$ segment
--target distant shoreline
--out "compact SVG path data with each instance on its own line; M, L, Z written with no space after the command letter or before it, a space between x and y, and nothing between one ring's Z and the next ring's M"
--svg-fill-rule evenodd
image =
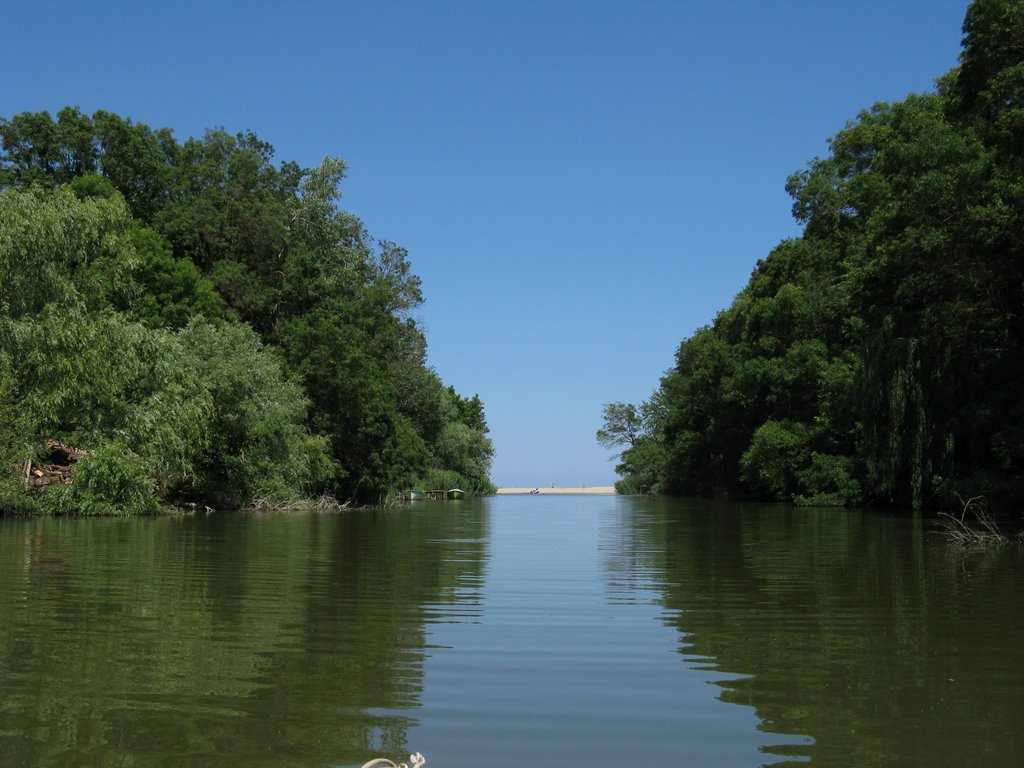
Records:
M592 487L541 487L531 488L527 487L517 488L500 488L495 492L499 495L526 495L530 494L539 495L615 495L617 490L612 486L596 486Z

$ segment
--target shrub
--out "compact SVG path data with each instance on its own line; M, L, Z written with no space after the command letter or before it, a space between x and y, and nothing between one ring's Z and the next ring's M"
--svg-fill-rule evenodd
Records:
M853 476L853 459L847 456L829 455L815 452L811 454L810 466L797 471L797 478L800 486L806 493L794 495L794 502L801 506L847 506L857 503L861 496L861 488L859 483Z
M122 443L113 442L93 450L91 454L76 463L73 483L49 487L41 497L41 507L55 514L80 514L143 513L156 511L159 506L151 473L141 457Z

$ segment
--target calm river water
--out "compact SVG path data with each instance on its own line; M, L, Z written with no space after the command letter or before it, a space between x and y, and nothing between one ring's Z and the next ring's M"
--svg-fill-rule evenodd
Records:
M958 550L920 521L871 513L612 497L508 496L459 502L419 503L394 510L315 514L215 514L204 517L125 519L0 519L0 766L353 766L379 755L395 759L420 750L433 768L695 766L720 768L799 763L820 766L1014 766L1024 764L1024 557L1020 547L982 553Z

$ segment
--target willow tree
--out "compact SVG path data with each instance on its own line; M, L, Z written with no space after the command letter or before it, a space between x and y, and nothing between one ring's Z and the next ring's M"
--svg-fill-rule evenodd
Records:
M472 484L485 489L492 448L484 425L470 424L468 433L426 358L426 339L414 315L423 300L419 278L413 273L405 250L391 241L374 239L357 217L339 207L345 162L330 156L313 169L275 160L273 147L250 131L231 133L219 128L180 143L169 129L155 129L102 110L88 117L75 108L64 108L54 121L48 113L22 113L0 121L0 189L25 191L18 205L31 206L32 196L53 192L64 205L77 197L86 209L120 218L106 245L76 246L82 257L36 249L27 261L39 269L19 272L7 298L13 312L21 312L19 296L35 295L38 302L83 302L87 312L113 311L152 330L181 331L202 318L220 329L229 356L256 342L262 359L272 355L281 375L301 387L306 416L306 429L327 453L309 464L317 486L310 490L372 501L413 481L427 469L457 470L437 463L453 462L473 476ZM36 207L37 223L28 225L26 244L47 224L48 209ZM256 335L242 345L234 323L246 324ZM121 256L107 259L102 249L109 246Z

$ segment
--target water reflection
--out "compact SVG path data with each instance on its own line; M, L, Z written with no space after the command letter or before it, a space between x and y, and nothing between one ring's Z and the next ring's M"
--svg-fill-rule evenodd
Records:
M1019 548L972 554L952 547L920 521L840 510L805 510L657 500L628 505L613 557L606 558L613 599L626 587L653 585L664 609L662 620L679 631L685 660L740 675L720 682L722 701L754 707L765 733L795 735L781 744L766 740L765 752L795 759L810 757L815 765L1017 765L1024 754L1024 735L1018 723L1024 688L1024 564Z
M817 766L1018 765L1024 741L1017 722L1024 683L1024 553L1012 548L984 555L956 550L912 520L851 512L600 497L531 496L417 505L399 510L317 515L268 514L129 520L0 520L0 765L7 766L354 766L377 754L395 757L418 749L442 767L587 764L589 768L670 764L742 768L803 760Z
M0 745L4 765L291 765L360 764L373 753L400 754L422 692L428 622L472 620L486 554L487 516L466 503L460 507L315 515L214 515L209 517L95 520L52 519L0 520Z

